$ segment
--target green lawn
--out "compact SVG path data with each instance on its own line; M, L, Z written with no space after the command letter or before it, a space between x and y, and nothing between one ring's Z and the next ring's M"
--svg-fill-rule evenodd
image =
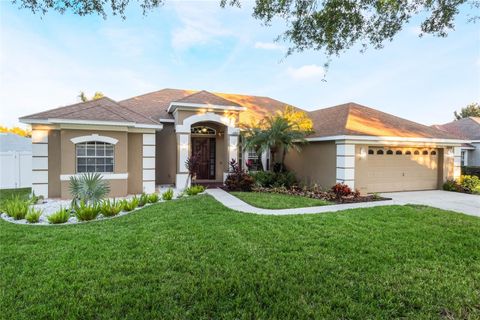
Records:
M155 205L115 219L76 225L47 227L9 224L0 219L0 317L7 319L60 319L80 318L110 319L121 318L230 319L287 318L374 319L400 318L411 319L466 318L480 318L480 219L427 207L411 206L387 206L316 215L267 216L238 213L224 207L206 194Z
M258 208L273 209L301 208L303 207L322 206L332 204L330 202L323 200L291 195L277 194L273 193L251 192L232 192L230 193L239 198L249 204Z
M0 189L0 208L5 200L9 199L17 195L24 198L28 198L31 192L31 188L20 188L16 189Z

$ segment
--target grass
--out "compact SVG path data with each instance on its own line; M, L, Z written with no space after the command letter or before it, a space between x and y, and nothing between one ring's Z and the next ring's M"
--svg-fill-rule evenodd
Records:
M264 216L238 213L224 207L207 194L156 204L119 218L76 225L45 227L11 224L0 220L0 251L1 317L5 319L58 318L198 319L269 318L387 319L392 318L420 319L457 318L474 319L480 316L480 219L423 206L388 206L351 210L328 214L284 216Z
M0 189L0 209L2 208L3 204L6 200L10 199L18 195L19 196L24 199L28 199L29 196L31 192L31 188L20 188L16 189Z
M230 193L239 198L245 202L251 205L259 208L270 209L278 209L297 208L317 206L321 206L333 204L325 200L315 199L304 197L292 195L277 194L273 193L251 192L232 192Z

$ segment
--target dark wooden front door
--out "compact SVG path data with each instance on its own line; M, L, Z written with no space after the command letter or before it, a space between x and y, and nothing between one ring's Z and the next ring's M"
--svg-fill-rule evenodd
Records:
M215 138L201 137L192 137L192 155L198 155L199 159L198 164L195 169L196 179L202 180L203 179L215 179Z

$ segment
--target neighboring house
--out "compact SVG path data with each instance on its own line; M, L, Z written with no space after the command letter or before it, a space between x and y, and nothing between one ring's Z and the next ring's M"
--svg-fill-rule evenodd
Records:
M31 187L32 175L32 143L30 138L24 137L11 133L0 133L0 189Z
M442 125L437 125L433 127L440 129L455 135L470 142L462 145L461 150L461 166L480 166L480 117L469 117L458 120L453 121Z
M101 172L104 178L110 181L112 196L154 191L157 184L176 184L180 189L186 185L188 174L185 162L192 153L200 154L200 164L196 174L197 182L221 182L225 179L231 158L243 162L256 155L242 152L239 123L255 123L267 115L284 108L286 103L265 97L170 89L164 89L118 102L105 98L62 107L20 118L21 122L31 124L33 132L34 189L36 193L51 197L68 198L68 181L71 176L85 172ZM315 132L307 139L311 142L304 147L301 155L293 151L287 155L286 164L289 169L294 170L301 181L328 187L338 182L343 182L364 192L436 189L448 178L460 175L460 146L464 141L451 134L353 103L309 112L313 120ZM268 156L263 154L264 167L268 167Z

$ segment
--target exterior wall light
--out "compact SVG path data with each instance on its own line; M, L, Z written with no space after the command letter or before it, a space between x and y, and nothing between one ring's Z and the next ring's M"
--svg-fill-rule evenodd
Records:
M360 149L360 159L366 159L367 155L366 149L363 147Z

